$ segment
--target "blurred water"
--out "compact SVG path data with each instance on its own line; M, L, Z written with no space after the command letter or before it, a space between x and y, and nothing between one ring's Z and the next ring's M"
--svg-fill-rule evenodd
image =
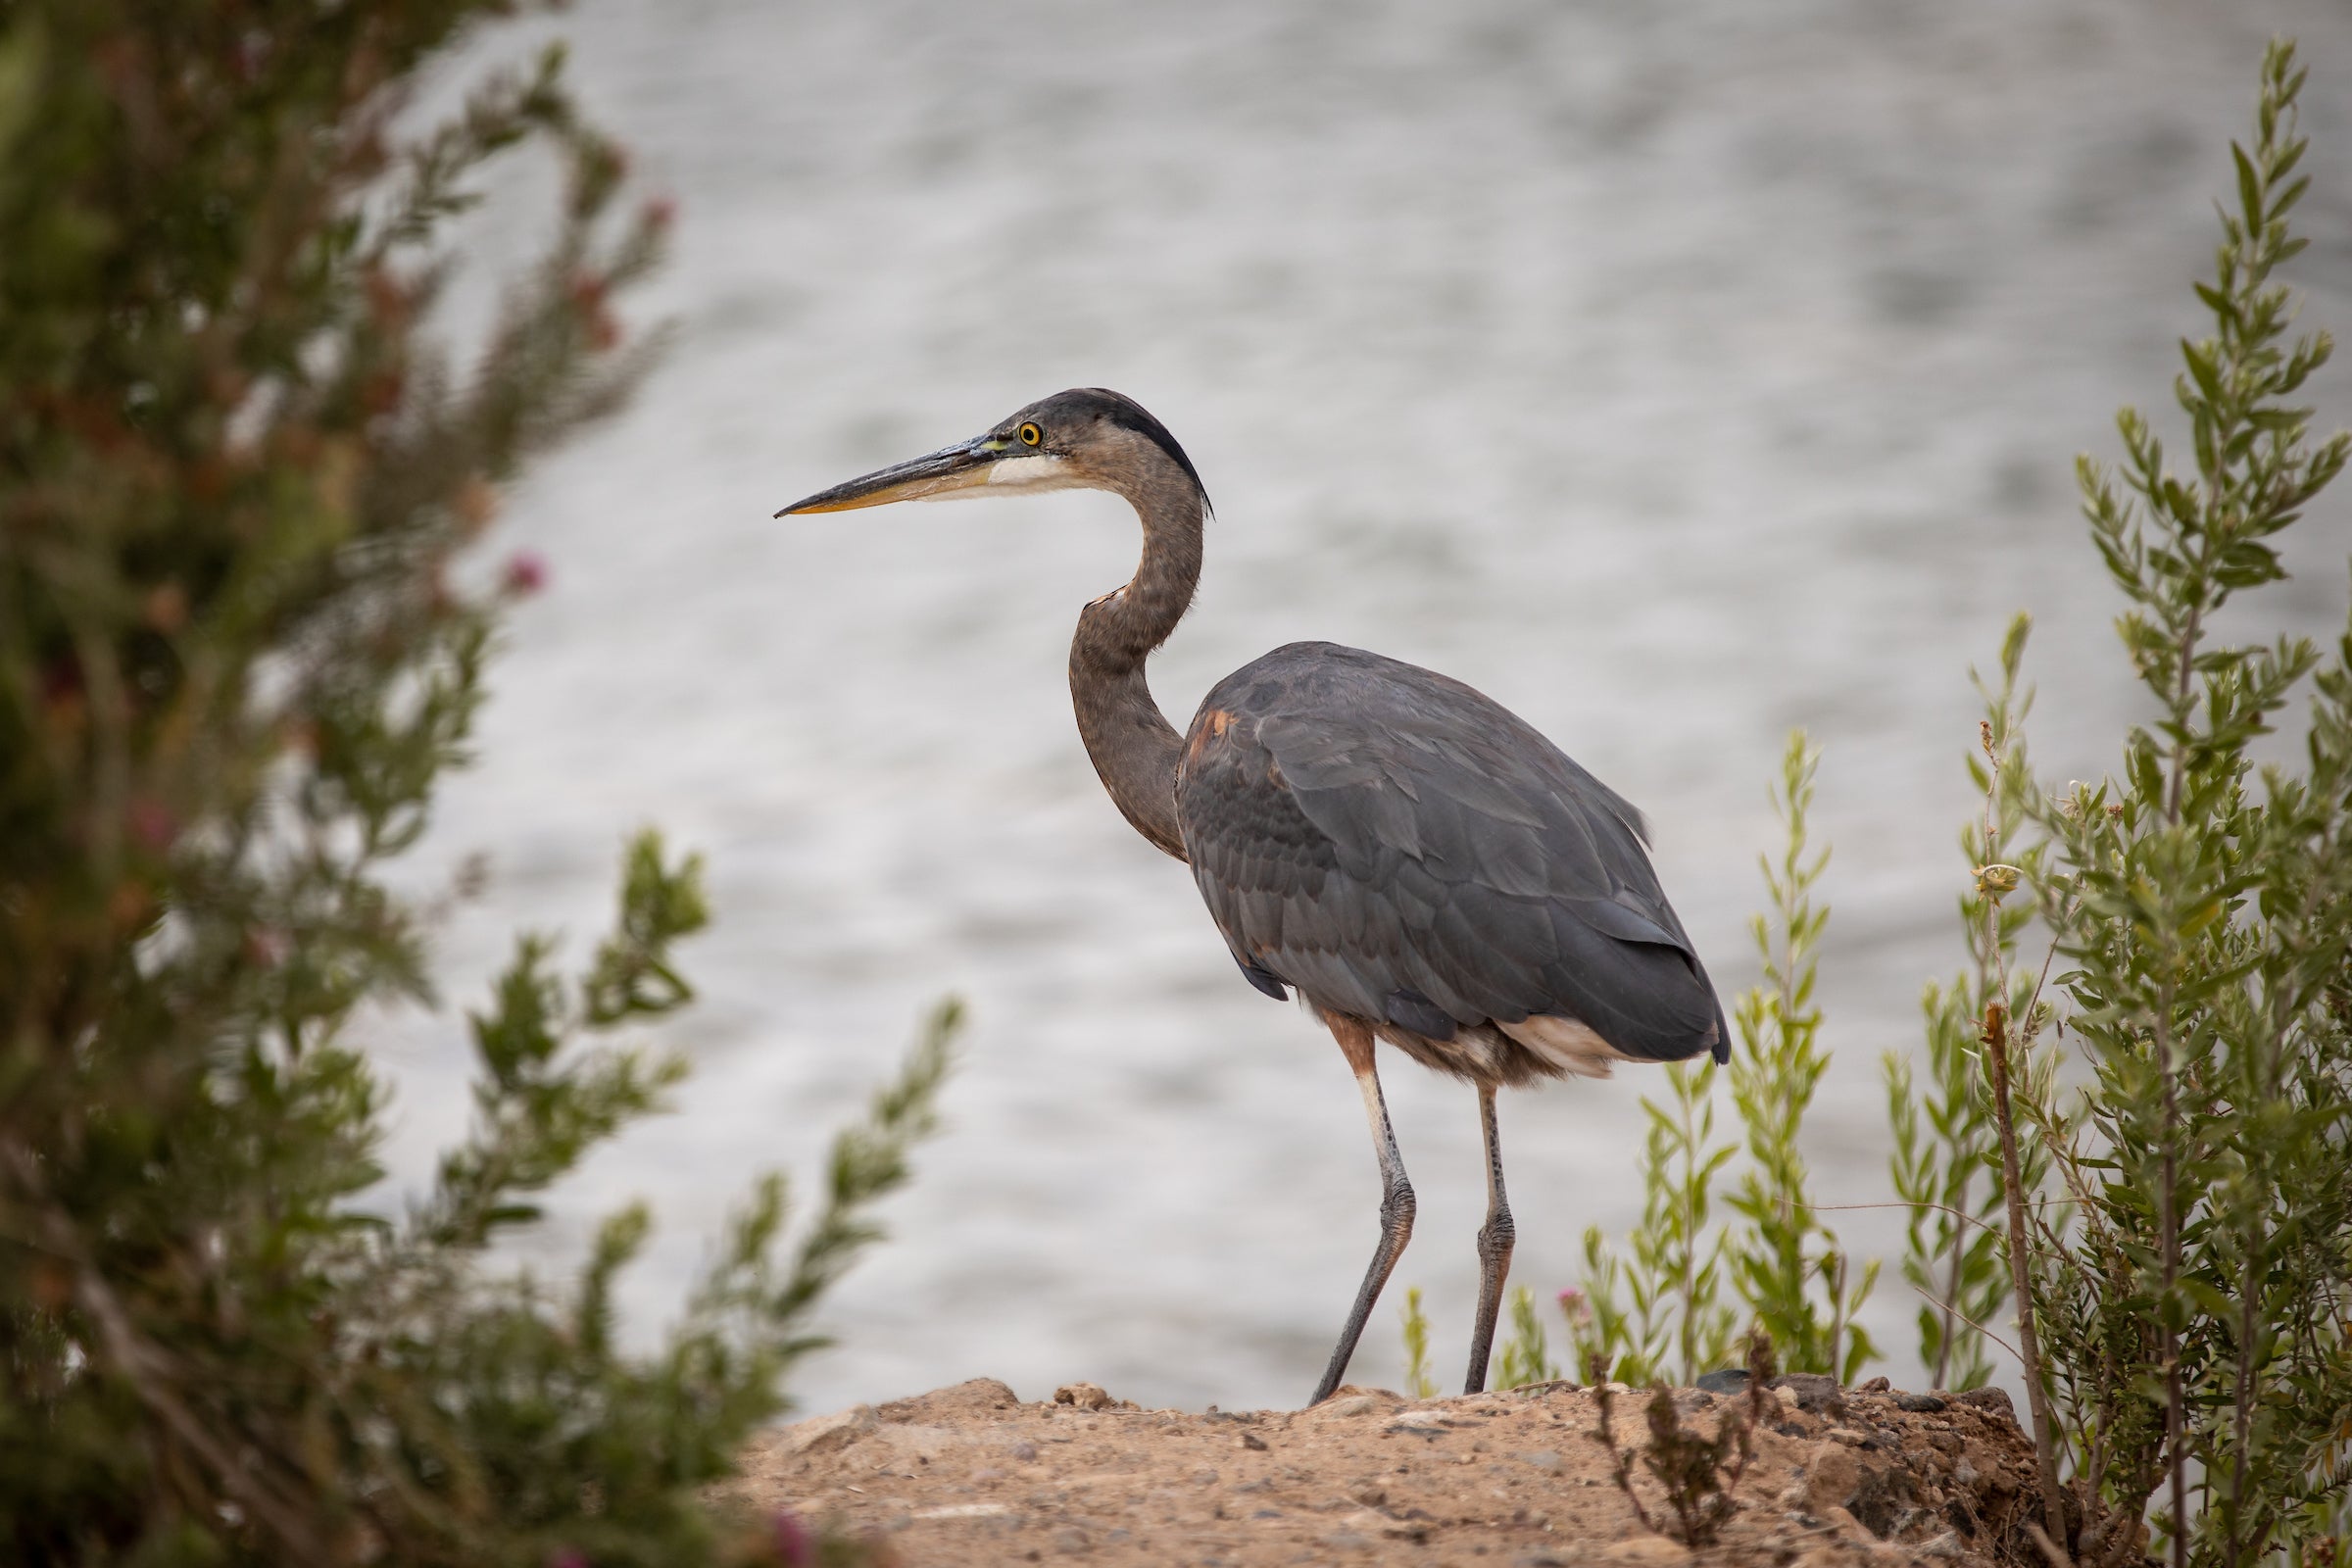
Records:
M1912 1049L1921 981L1954 968L1971 662L1988 661L2014 608L2036 612L2037 750L2050 775L2095 775L2136 704L2107 625L2114 607L2073 512L2069 459L2107 450L2117 402L2162 403L2172 365L2267 34L2300 33L2312 66L2308 284L2319 320L2352 316L2352 14L2316 0L1565 4L779 4L766 0L598 1L564 20L587 96L682 210L677 256L652 302L680 327L674 354L631 413L533 474L503 536L549 559L553 586L515 618L473 769L448 788L416 886L484 849L496 875L440 939L449 997L470 1001L518 925L602 928L621 836L649 820L710 856L717 926L687 955L705 999L678 1033L700 1062L677 1115L635 1133L561 1195L547 1256L629 1195L651 1198L664 1228L628 1299L641 1328L666 1313L753 1171L782 1161L803 1176L943 991L970 999L968 1054L894 1235L830 1303L843 1343L797 1383L815 1408L994 1374L1032 1397L1080 1376L1149 1402L1294 1403L1308 1392L1375 1235L1376 1181L1355 1097L1327 1036L1241 982L1181 869L1136 839L1102 796L1068 719L1062 659L1078 606L1131 569L1133 521L1096 495L769 522L776 506L873 466L938 446L1065 384L1109 384L1140 398L1187 443L1219 505L1200 603L1153 672L1179 724L1216 675L1283 641L1327 636L1440 667L1512 705L1650 813L1664 882L1726 989L1749 984L1768 780L1792 724L1826 747L1817 828L1837 844L1824 994L1837 1059L1808 1131L1826 1199L1886 1198L1879 1052ZM1630 1221L1642 1070L1505 1101L1521 1282L1570 1284L1581 1228ZM1482 1196L1472 1097L1398 1060L1388 1083L1421 1220L1396 1281L1427 1288L1449 1382L1464 1345ZM396 1165L413 1182L465 1120L463 1033L453 1012L373 1027L403 1085ZM2312 518L2267 612L2313 632L2341 625L2348 525L2341 505ZM1868 1318L1907 1377L1914 1303L1890 1276ZM1385 1303L1355 1375L1395 1385L1402 1359ZM1900 1225L1880 1211L1839 1215L1849 1240L1892 1257ZM475 255L512 255L519 231L491 230Z

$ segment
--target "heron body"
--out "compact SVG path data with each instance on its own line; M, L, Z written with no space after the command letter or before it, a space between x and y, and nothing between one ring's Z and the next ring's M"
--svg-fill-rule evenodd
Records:
M1479 1235L1482 1282L1466 1390L1482 1391L1514 1233L1503 1183L1494 1093L1558 1075L1605 1076L1615 1061L1728 1057L1728 1037L1713 987L1649 865L1641 814L1518 716L1462 682L1378 655L1327 643L1292 643L1219 681L1181 737L1152 700L1143 668L1190 605L1199 577L1207 500L1197 470L1165 428L1126 397L1081 388L1033 404L978 438L812 495L778 515L979 493L1093 487L1125 496L1142 521L1145 547L1133 580L1084 608L1071 651L1070 685L1082 739L1112 800L1145 839L1186 862L1247 982L1278 1000L1294 991L1333 1033L1359 1083L1383 1176L1382 1236L1315 1398L1335 1390L1413 1223L1414 1200L1387 1117L1374 1059L1376 1039L1476 1087L1488 1157L1489 1216Z

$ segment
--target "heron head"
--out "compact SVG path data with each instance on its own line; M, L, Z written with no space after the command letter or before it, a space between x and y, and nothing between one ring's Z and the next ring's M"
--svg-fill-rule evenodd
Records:
M1206 502L1196 468L1167 429L1132 399L1103 388L1063 390L1021 409L977 437L834 486L779 511L776 516L846 511L903 501L1089 488L1110 490L1134 499L1151 483L1179 477Z

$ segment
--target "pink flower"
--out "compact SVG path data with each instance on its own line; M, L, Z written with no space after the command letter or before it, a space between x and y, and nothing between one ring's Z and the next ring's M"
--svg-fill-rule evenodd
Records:
M522 551L511 558L505 568L502 583L505 593L514 597L522 597L537 593L545 586L548 578L548 568L544 559L535 552Z
M130 831L140 844L151 851L159 853L168 849L176 837L177 825L172 813L165 806L151 798L138 797L129 804L127 814Z
M788 1510L780 1510L774 1515L773 1524L777 1553L786 1568L808 1568L814 1561L811 1540L807 1529L795 1514Z
M1558 1304L1564 1316L1573 1324L1581 1324L1590 1317L1590 1305L1583 1292L1571 1288L1560 1291L1557 1296Z

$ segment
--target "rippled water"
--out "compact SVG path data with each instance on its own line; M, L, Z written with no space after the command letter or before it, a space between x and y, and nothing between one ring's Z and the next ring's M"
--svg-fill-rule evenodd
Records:
M634 411L539 470L514 499L505 539L548 558L553 585L515 618L475 768L449 788L416 885L486 849L496 877L441 940L450 998L469 1001L518 924L599 929L622 834L649 820L709 855L717 926L687 955L705 1000L679 1032L700 1062L677 1114L634 1134L563 1194L549 1256L630 1194L653 1200L664 1229L629 1298L644 1326L670 1309L727 1203L770 1162L811 1176L822 1131L852 1111L943 991L970 999L968 1053L894 1234L831 1302L843 1344L797 1384L815 1407L995 1374L1031 1396L1081 1375L1149 1402L1293 1403L1308 1391L1375 1235L1376 1182L1355 1095L1326 1035L1241 982L1181 869L1135 838L1102 795L1068 718L1062 657L1077 609L1131 568L1136 533L1118 503L1082 495L770 522L775 507L866 467L941 445L1065 384L1109 384L1140 398L1189 446L1218 504L1200 603L1152 671L1179 723L1215 676L1282 641L1326 636L1444 668L1513 706L1650 813L1663 879L1722 985L1748 985L1768 778L1792 724L1825 746L1817 828L1837 843L1824 994L1837 1059L1809 1134L1825 1197L1864 1203L1886 1196L1878 1054L1913 1046L1918 987L1961 958L1951 915L1976 708L1967 680L2016 607L2036 612L2037 751L2054 776L2093 774L2135 707L2070 493L2073 453L2107 449L2118 401L2162 402L2255 74L2269 32L2299 32L2313 68L2309 284L2318 319L2352 319L2352 19L2336 4L2059 0L1778 4L859 4L601 0L564 20L586 93L682 211L676 262L654 291L680 337ZM1502 1125L1521 1237L1515 1277L1547 1292L1571 1281L1581 1228L1629 1222L1644 1071L1507 1099ZM1427 1288L1448 1379L1464 1346L1481 1192L1472 1096L1397 1060L1387 1077L1421 1220L1396 1281ZM403 1080L398 1165L414 1179L466 1114L455 1014L388 1020L376 1031ZM2309 521L2272 612L2308 631L2341 624L2348 514L2340 504ZM1870 1319L1905 1373L1913 1303L1889 1278ZM1356 1375L1398 1380L1393 1302L1376 1319ZM1899 1230L1884 1213L1845 1214L1850 1239L1890 1251Z

